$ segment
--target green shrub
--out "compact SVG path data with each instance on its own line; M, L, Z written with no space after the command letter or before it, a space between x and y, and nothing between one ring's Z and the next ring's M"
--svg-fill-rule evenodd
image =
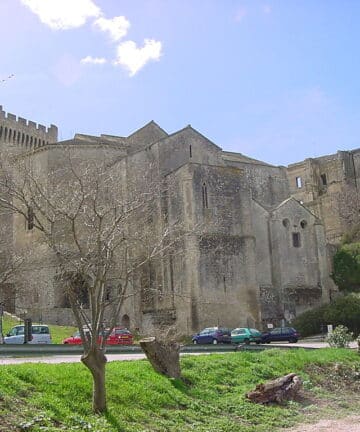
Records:
M331 275L335 283L336 283L340 290L349 292L360 291L360 243L352 243L350 244L344 244L336 253L333 260L334 268L332 275Z
M295 318L290 324L297 329L302 336L307 336L317 334L321 332L322 327L331 324L335 326L344 325L356 335L360 334L360 295L353 293L336 299L331 303L308 311Z
M326 342L332 347L337 348L345 348L349 347L349 343L354 339L353 334L354 333L349 332L348 328L346 326L340 325L333 330L333 332L329 333L326 338Z

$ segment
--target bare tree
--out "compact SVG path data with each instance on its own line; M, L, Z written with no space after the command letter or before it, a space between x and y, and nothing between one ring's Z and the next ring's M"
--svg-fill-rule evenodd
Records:
M100 413L106 411L105 366L107 362L104 350L106 338L98 335L104 335L104 322L107 321L107 333L115 326L124 303L138 288L132 284L134 274L154 259L161 258L173 248L183 231L174 224L163 224L158 219L155 232L149 220L160 218L158 202L163 192L162 185L151 166L141 176L141 181L132 181L128 176L125 180L121 167L114 165L104 152L104 158L88 158L85 162L75 150L64 150L58 149L58 162L53 168L43 169L34 156L12 158L2 161L0 181L4 193L0 199L0 205L5 209L23 217L39 234L37 239L38 245L46 246L56 261L58 269L58 278L63 284L82 339L84 350L81 360L93 376L93 411ZM109 283L113 288L109 294Z

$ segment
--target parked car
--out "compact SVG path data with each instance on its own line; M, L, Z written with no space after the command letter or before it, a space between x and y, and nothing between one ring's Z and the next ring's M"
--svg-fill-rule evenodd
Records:
M238 344L242 343L249 344L254 341L256 344L260 344L262 340L262 335L260 331L256 329L250 328L236 328L231 331L231 342L234 343Z
M128 329L120 327L115 327L110 334L105 330L102 335L99 336L99 343L102 337L107 337L106 341L106 345L133 345L133 335ZM74 335L63 340L63 344L68 344L81 345L82 342L79 330L73 334Z
M204 329L200 332L192 336L192 340L193 344L210 344L227 343L231 343L231 330L226 328L216 327L210 327Z
M26 343L30 344L51 344L52 342L49 326L45 325L35 324L32 327L32 340ZM15 326L8 332L4 338L4 344L24 344L24 324Z
M264 343L268 343L278 341L287 341L292 343L296 343L300 337L299 331L298 333L296 329L289 327L284 327L280 328L275 328L270 331L271 332L266 332L262 334L262 342Z

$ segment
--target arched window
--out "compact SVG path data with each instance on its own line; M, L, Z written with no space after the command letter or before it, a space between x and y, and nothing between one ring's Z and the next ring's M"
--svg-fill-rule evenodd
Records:
M29 143L29 135L26 135L26 143L25 141L26 147L27 147Z
M12 135L12 131L13 130L9 129L8 140L10 143Z
M17 142L19 145L20 142L21 134L22 133L18 132L17 137Z
M2 137L3 132L3 128L1 125L0 127L0 140Z
M21 144L24 144L25 139L25 135L23 132L22 135Z
M203 183L202 188L202 200L203 208L208 208L208 199L207 188L206 183Z
M123 316L121 320L121 326L126 327L128 330L130 327L130 319L128 315L126 314L124 315Z
M6 141L7 137L8 131L7 127L5 127L4 134L4 141Z

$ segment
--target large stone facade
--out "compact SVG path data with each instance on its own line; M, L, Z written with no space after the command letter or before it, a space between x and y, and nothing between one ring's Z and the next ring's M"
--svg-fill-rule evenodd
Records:
M188 334L210 325L267 327L268 322L277 325L292 318L306 309L328 302L335 287L331 280L326 242L339 239L344 229L340 216L330 212L333 188L337 192L348 183L356 187L360 170L360 151L340 152L336 155L323 158L313 159L287 167L276 167L240 154L224 151L190 126L169 135L155 123L151 122L128 137L75 135L73 140L57 142L56 127L38 129L30 122L16 120L15 116L7 115L0 111L0 143L3 148L13 147L27 158L45 174L53 167L65 163L61 156L63 149L72 148L81 160L106 156L111 162L111 168L121 180L121 189L136 184L140 187L145 178L140 174L152 166L157 166L152 174L160 182L171 184L168 194L159 198L154 204L157 214L148 221L155 238L161 230L161 224L179 221L193 233L185 237L179 246L182 252L148 266L134 278L133 285L140 288L127 300L118 322L145 331L159 323L176 324L181 333ZM56 267L47 249L41 243L35 230L27 231L22 216L8 216L3 221L14 251L27 245L36 251L32 264L24 269L19 282L27 296L17 296L10 307L19 314L25 310L35 319L64 324L73 322L70 310L62 301L61 286L56 276ZM154 290L152 295L142 295L142 287L152 284L162 288ZM326 191L320 181L326 182ZM23 129L31 127L32 133Z

